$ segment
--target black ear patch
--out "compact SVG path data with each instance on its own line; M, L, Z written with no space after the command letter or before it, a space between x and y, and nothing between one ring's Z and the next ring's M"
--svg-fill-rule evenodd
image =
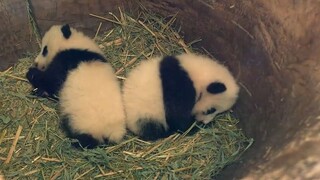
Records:
M223 83L219 82L215 82L211 83L207 88L207 91L212 94L216 94L223 93L225 90L226 92L226 87Z
M64 37L67 39L71 36L71 30L69 25L67 24L63 25L61 28L61 32L62 32Z
M47 46L45 46L42 51L42 56L45 57L46 57L46 56L48 53Z

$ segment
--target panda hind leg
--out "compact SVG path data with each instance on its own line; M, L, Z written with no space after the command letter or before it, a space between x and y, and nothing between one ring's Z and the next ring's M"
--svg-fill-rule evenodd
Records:
M92 137L91 135L87 134L74 134L73 138L77 139L79 141L77 142L73 142L72 145L77 148L82 148L80 147L90 149L96 148L99 144L99 141Z
M155 120L149 119L141 119L137 121L140 130L139 133L139 137L144 140L149 141L154 141L158 139L168 137L170 134L165 128L163 124L160 123Z
M72 142L71 145L76 148L83 148L92 149L96 147L100 144L99 141L89 134L81 133L74 132L72 127L70 125L68 116L64 116L62 119L61 124L61 126L67 137L79 140L76 142Z

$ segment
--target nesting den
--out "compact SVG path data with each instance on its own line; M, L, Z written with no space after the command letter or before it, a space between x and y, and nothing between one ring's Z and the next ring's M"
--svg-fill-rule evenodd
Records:
M231 0L221 1L200 0L164 1L145 0L135 1L102 0L84 1L72 1L62 0L58 2L30 0L26 1L12 0L4 2L0 5L1 38L0 86L0 178L13 179L19 178L66 179L112 178L145 179L258 179L290 179L298 177L302 179L316 179L320 177L319 134L319 90L320 26L318 22L320 9L320 4L316 2L276 1L251 0L244 2ZM26 71L31 66L38 51L42 35L52 25L67 23L83 31L97 42L116 71L117 78L121 82L125 81L128 73L142 61L158 55L168 55L192 52L200 53L216 59L228 67L235 77L241 89L238 102L231 110L216 117L213 122L206 125L193 124L199 131L191 135L177 133L157 141L144 141L129 133L121 143L102 146L91 150L85 149L81 150L75 149L69 144L75 140L66 137L59 127L60 120L58 106L55 100L33 96L30 92L32 88L25 78Z

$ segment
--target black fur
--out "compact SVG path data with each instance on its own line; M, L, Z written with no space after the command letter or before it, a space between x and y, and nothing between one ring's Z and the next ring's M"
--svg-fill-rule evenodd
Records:
M73 131L70 125L70 120L68 116L66 116L62 118L61 122L61 126L65 133L66 133L67 137L68 137L79 140L77 141L79 142L73 142L72 145L77 148L84 148L91 149L96 147L100 144L99 143L95 138L94 139L91 135L82 133L78 133Z
M54 58L45 71L41 71L36 68L32 67L28 71L26 76L29 81L33 86L34 88L38 88L39 92L43 91L47 92L49 96L53 96L54 94L58 94L67 76L69 71L75 69L81 62L98 61L104 61L105 59L103 56L97 53L85 50L75 49L69 49L64 51L59 52Z
M42 53L42 57L43 55L45 57L48 53L47 47L46 45L43 49Z
M69 25L67 24L65 24L65 25L61 27L61 31L64 37L67 39L71 36L71 30Z
M50 100L57 101L55 102L59 101L59 98L58 97L53 95L49 95L46 91L39 89L34 89L31 91L31 95L38 96L36 97L48 98Z
M211 83L207 88L207 91L212 94L216 94L223 93L225 90L226 92L226 87L223 83L219 82L215 82Z
M162 124L157 122L156 120L150 119L139 119L137 123L138 127L140 127L139 137L144 140L149 141L153 141L158 139L161 138L167 137L169 134L169 132L167 132Z
M183 132L187 130L193 124L195 120L192 118L191 113L195 103L196 95L196 91L193 85L193 83L188 74L180 65L179 61L175 57L171 56L167 56L161 61L160 66L160 75L162 84L163 92L163 96L165 111L166 120L169 127L169 131L172 132L179 131Z

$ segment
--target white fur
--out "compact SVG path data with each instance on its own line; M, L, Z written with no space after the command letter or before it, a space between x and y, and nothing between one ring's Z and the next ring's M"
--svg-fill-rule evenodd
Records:
M36 56L35 63L39 64L37 66L39 70L45 70L47 67L51 62L56 54L62 50L64 50L72 48L87 50L98 53L102 55L103 55L102 51L101 50L95 42L90 38L85 35L81 32L76 30L76 29L70 27L71 32L71 36L67 39L65 39L61 31L61 29L62 25L54 25L46 32L42 39L42 46L41 51L37 57ZM48 49L48 53L46 57L42 57L42 50L46 45Z
M125 118L119 83L113 73L113 70L109 64L96 61L86 63L81 63L78 68L70 72L60 94L61 114L68 114L70 118L70 124L73 130L75 130L80 133L84 133L92 135L96 139L103 143L103 138L107 138L111 141L118 142L122 139L125 134Z
M184 54L177 56L181 64L188 73L194 84L197 93L197 97L202 93L201 99L195 105L192 112L196 117L197 120L202 122L206 124L210 122L217 114L225 111L231 108L234 104L238 96L239 88L235 80L230 72L226 67L214 60L204 56L193 54ZM225 92L218 94L212 94L207 92L207 86L213 82L220 82L224 84L227 89ZM205 115L201 114L212 107L213 107L217 110L213 114Z
M161 82L160 78L159 69L160 58L157 58L144 61L134 69L130 72L125 82L124 81L123 94L124 104L127 118L126 119L128 128L133 132L137 134L139 132L139 128L136 123L139 119L144 118L151 118L159 121L167 129L168 127L166 123L165 116L163 101Z

